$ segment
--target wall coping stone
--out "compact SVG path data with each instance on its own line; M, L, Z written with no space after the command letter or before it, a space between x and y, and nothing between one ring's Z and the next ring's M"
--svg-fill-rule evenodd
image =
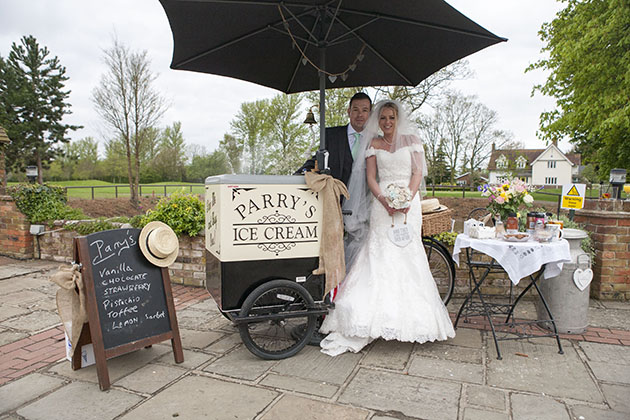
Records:
M582 209L576 210L575 215L578 216L604 217L609 218L613 218L630 219L630 212L620 211L594 210L596 209Z

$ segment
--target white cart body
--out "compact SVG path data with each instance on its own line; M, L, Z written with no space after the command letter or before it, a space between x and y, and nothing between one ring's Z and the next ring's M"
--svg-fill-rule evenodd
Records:
M228 175L207 177L205 184L206 235L206 286L222 311L237 310L250 292L263 282L281 278L303 283L316 300L321 299L320 284L324 280L319 276L311 276L312 271L317 268L320 243L322 213L319 195L308 188L302 176Z

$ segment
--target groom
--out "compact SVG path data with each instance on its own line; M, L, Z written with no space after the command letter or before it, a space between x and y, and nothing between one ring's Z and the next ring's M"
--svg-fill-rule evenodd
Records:
M372 102L369 96L362 92L358 92L351 98L347 112L349 117L350 123L346 125L326 128L325 148L329 153L328 163L333 177L340 180L348 187L349 181L355 156L359 149L359 144L367 140L362 138L361 134L370 114ZM315 156L312 156L295 174L302 174L315 168Z
M331 175L348 186L352 169L354 158L358 152L360 144L370 140L363 138L362 133L371 111L372 102L369 96L362 92L358 92L350 99L349 106L347 111L350 122L348 125L326 128L325 148L329 153L328 163ZM323 317L318 317L318 327L308 344L318 346L324 337L318 330ZM316 158L314 156L306 162L295 174L298 175L314 169Z

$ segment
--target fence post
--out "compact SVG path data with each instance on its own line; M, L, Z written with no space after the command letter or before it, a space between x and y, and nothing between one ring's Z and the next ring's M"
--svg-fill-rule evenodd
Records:
M139 199L142 195L142 185L139 184L139 197L138 197Z
M462 197L465 198L465 187L466 186L462 185Z
M91 199L94 200L94 186L92 186L91 189Z
M560 194L558 197L557 214L558 220L560 215L560 211L561 205L562 195Z
M167 194L167 187L168 186L164 185L164 195L166 198Z
M118 198L118 187L119 186L115 185L115 198Z
M432 195L435 196L435 184L432 184Z
M190 188L190 193L194 192L193 191L193 186L191 183Z

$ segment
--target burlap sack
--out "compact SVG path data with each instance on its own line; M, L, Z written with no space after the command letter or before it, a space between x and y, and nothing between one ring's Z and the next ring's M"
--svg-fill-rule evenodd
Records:
M75 349L82 331L83 325L87 320L87 315L85 305L85 295L82 278L78 265L74 264L71 266L60 266L58 271L51 276L50 280L61 287L57 292L56 297L58 312L63 323L67 334L70 339L73 349Z
M309 188L321 195L322 199L322 228L319 257L319 268L314 270L313 274L326 274L325 294L331 291L342 281L346 274L343 236L344 231L340 200L341 195L349 197L345 184L329 175L318 174L312 171L305 173L305 179Z

